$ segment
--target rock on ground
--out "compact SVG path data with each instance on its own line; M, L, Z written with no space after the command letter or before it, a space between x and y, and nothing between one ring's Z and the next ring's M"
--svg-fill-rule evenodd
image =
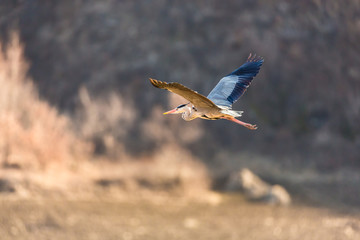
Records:
M270 204L287 205L291 204L291 195L287 192L285 188L279 185L271 185L267 183L248 169L245 168L241 170L230 175L229 179L226 185L226 190L231 191L243 191L247 198L253 201L262 201Z

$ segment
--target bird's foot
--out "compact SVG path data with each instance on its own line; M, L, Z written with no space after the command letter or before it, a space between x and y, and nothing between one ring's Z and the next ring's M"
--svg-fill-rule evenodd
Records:
M247 123L242 126L244 126L249 129L252 130L256 130L258 127L256 125L252 125L252 124Z

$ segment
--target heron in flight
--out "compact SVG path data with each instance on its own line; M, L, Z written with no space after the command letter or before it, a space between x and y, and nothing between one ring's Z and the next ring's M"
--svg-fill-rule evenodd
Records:
M190 121L196 118L211 120L225 119L236 123L242 125L247 128L253 130L257 129L257 126L252 124L246 123L235 118L242 116L243 111L236 111L231 109L233 104L242 96L249 86L252 80L257 74L264 61L263 57L252 56L251 53L244 64L234 71L222 78L212 91L211 91L207 97L180 84L175 82L169 83L157 80L151 78L149 79L153 86L170 91L179 95L189 101L189 103L181 104L174 109L164 113L165 114L178 114L182 113L182 118L187 121Z

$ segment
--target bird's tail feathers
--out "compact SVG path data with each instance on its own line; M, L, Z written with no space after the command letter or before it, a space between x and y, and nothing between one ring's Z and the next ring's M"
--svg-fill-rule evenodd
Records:
M222 113L232 116L236 118L237 117L241 117L243 112L244 111L239 111L227 109L223 109L219 111L223 112Z

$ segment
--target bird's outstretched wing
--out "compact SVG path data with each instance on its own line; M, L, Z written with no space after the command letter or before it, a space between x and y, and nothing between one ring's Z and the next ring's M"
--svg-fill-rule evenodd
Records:
M256 53L253 57L251 53L247 60L244 64L234 71L221 79L219 82L207 97L217 105L223 106L231 108L232 104L238 100L243 94L249 86L252 79L256 76L260 69L264 61L262 57L256 57Z
M150 78L149 79L152 85L158 88L165 89L181 96L192 103L195 107L200 108L209 108L209 107L213 108L217 108L217 106L210 100L206 97L186 87L181 84L174 82L170 83L164 82Z

